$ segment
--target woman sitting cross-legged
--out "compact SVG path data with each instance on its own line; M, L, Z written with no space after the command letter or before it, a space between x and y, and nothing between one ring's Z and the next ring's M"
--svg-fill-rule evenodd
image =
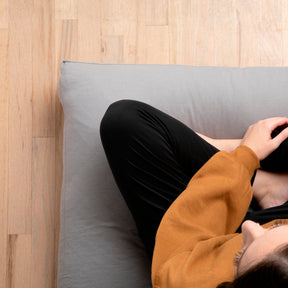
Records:
M154 288L174 288L257 287L288 287L288 138L287 118L283 117L268 118L250 126L242 139L213 139L192 130L174 118L144 103L130 100L122 100L112 104L106 112L102 120L100 129L103 146L115 180L134 218L141 238L152 261L152 282ZM284 128L276 135L272 134L280 127Z

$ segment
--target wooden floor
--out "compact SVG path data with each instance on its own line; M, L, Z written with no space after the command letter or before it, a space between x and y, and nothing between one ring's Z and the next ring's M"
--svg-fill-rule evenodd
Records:
M62 141L63 113L57 94L60 65L62 59L108 63L145 63L232 66L288 66L288 0L84 0L0 0L0 213L0 288L32 288L56 287L57 271L57 255L59 224L59 210L62 174Z

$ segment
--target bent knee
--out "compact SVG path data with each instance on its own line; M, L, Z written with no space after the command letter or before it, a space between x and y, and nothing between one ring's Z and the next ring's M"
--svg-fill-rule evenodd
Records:
M146 104L138 101L132 100L120 100L113 103L109 106L102 119L100 125L100 133L102 141L107 137L111 138L116 137L119 139L119 137L126 137L131 133L137 129L136 125L139 123L139 112Z

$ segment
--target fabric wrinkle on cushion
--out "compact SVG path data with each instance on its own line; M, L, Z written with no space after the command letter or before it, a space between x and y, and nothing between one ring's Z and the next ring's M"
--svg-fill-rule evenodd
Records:
M150 263L138 235L131 215L116 185L104 154L99 135L99 124L106 110L111 103L121 99L133 99L145 102L175 117L197 131L211 137L228 138L241 138L249 125L261 119L273 116L287 116L288 98L285 93L288 89L288 68L266 67L241 68L174 65L116 64L104 64L63 61L59 86L59 95L64 111L63 179L61 195L61 210L58 267L58 288L123 287L151 287L150 274Z

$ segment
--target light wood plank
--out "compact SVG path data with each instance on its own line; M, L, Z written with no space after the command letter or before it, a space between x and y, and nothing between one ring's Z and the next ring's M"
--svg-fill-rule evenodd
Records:
M55 19L67 20L70 19L70 20L79 18L78 17L78 0L55 0ZM80 1L80 5L84 5L82 1L82 4Z
M103 63L123 63L123 36L104 36L103 35L101 43L102 41L101 54L102 54L101 61Z
M78 57L78 20L56 20L56 47L55 56L56 54L55 61L56 61L55 70L57 73L57 86L60 75L61 62L64 60L72 60L77 61Z
M235 5L240 17L241 27L242 32L252 31L250 32L252 33L260 33L260 29L262 17L262 8L261 1L257 0L235 0Z
M288 30L288 1L283 0L281 7L282 9L282 27L283 31L284 31ZM285 37L284 38L285 40Z
M207 62L210 65L216 65L215 52L216 54L215 43L215 23L213 7L214 2L209 0L197 1L186 0L182 2L178 0L169 0L169 26L170 34L169 32L170 42L170 63L188 65L205 65Z
M152 2L147 0L138 3L137 11L138 17L137 40L137 48L136 63L155 64L167 64L170 62L169 37L169 29L168 25L162 26L154 25L156 26L148 25L146 24L150 21L147 18L147 9L151 8ZM164 14L168 14L168 6L167 6ZM166 24L168 21L166 19ZM164 2L160 2L163 4Z
M137 19L137 1L133 0L127 0L122 3L114 0L115 1L103 1L101 4L101 36L101 54L103 63L108 63L115 60L117 64L118 63L135 63L136 59ZM117 57L113 51L119 49L115 47L120 47L120 51L116 53ZM115 41L116 41L116 46L113 45Z
M286 30L283 30L282 35L283 39L281 40L283 41L282 44L282 56L283 54L282 59L283 57L282 62L282 66L288 66L288 52L287 54L288 48L288 30L284 29Z
M168 0L157 0L159 1L151 0L145 0L141 1L137 1L139 6L138 8L141 13L139 13L139 21L140 23L145 25L160 26L164 25L164 26L168 25ZM185 2L187 1L182 1Z
M192 47L191 47L193 56L191 64L189 61L189 64L198 65L207 65L207 63L212 66L216 65L216 57L217 49L216 51L215 30L215 22L218 20L215 20L214 1L209 0L205 0L204 3L201 3L193 1L191 7L192 11L188 15L193 22L191 27L195 27L195 39ZM184 50L187 56L190 51ZM197 9L194 8L196 4Z
M261 42L259 33L257 33L250 31L244 31L240 30L239 43L239 67L246 67L259 66L261 65L261 61L260 52L259 53Z
M260 1L261 5L261 9L262 15L260 25L261 29L265 30L274 31L282 31L283 27L283 14L285 14L285 11L283 10L284 4L284 2L288 2L285 0L262 0Z
M283 26L282 0L262 0L262 12L260 40L260 62L262 66L281 66L283 62L282 54L283 50L283 36L282 34L283 30L282 26Z
M55 210L56 206L55 199L55 138L35 138L33 141L33 153L32 188L32 272L33 274L31 286L33 288L43 287L47 288L54 287L54 281L56 273L55 268Z
M54 66L55 60L54 62L55 53L51 52L55 50L55 37L54 26L52 22L54 18L54 0L38 1L40 0L33 0L33 27L32 31L33 39L32 37L33 53L33 103L33 137L45 137L49 136L51 137L55 136L55 96Z
M136 59L137 63L152 64L169 64L170 59L169 52L169 31L168 26L142 26L138 25L138 44L137 57Z
M261 33L259 37L260 39L260 52L259 50L260 56L260 66L282 66L283 60L282 54L283 52L283 35L282 31L281 31L266 30Z
M101 62L101 9L101 0L85 0L86 5L80 5L78 8L78 41L79 61L96 62Z
M235 1L218 0L214 2L214 6L215 5L213 9L214 13L214 21L215 25L214 29L215 41L215 64L218 66L232 66L236 67L240 65L240 60L238 47L239 47L238 40L239 42L239 32L237 24L237 19L236 12Z
M283 57L282 64L284 66L288 66L288 26L288 1L283 1L282 4L282 59Z
M0 29L8 29L8 0L0 0Z
M0 29L0 64L1 62L0 71L0 139L0 165L1 169L0 178L0 260L0 288L5 288L7 280L7 240L8 242L7 233L7 217L8 195L8 130L8 109L9 111L8 102L8 36L8 29Z
M8 252L7 250L8 258L8 270L7 288L14 288L18 287L25 288L31 288L31 279L34 275L31 272L31 235L9 235Z
M192 3L195 4L191 9L191 1L189 0L180 1L176 0L169 0L168 12L169 18L168 20L169 26L169 32L170 60L170 64L193 64L193 55L195 51L194 47L196 34L198 25L198 17L191 17L192 10L193 11L195 15L197 14L198 4L194 2Z
M33 6L32 0L9 0L9 7L9 69L8 79L9 83L9 178L8 187L9 191L8 200L8 234L31 234L31 172L32 150L32 86L32 32L31 25Z
M260 66L261 62L260 55L259 51L260 51L261 40L260 39L261 31L260 27L261 19L261 1L236 0L236 12L237 22L239 34L238 49L239 53L239 67L256 66Z
M115 21L115 22L136 20L136 17L137 5L141 5L139 1L135 0L110 0L108 1L100 1L101 6L101 14L102 20L103 22L108 21Z

